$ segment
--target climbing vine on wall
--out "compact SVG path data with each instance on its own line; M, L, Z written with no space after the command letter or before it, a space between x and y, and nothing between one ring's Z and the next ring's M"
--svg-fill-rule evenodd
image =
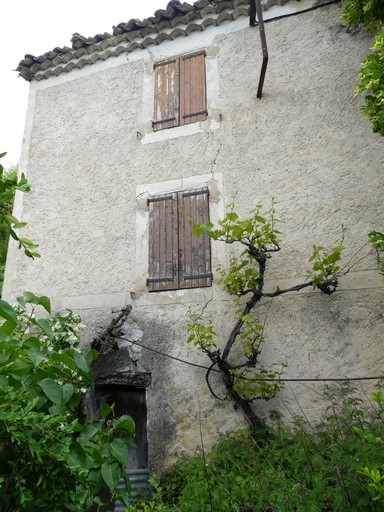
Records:
M188 342L193 344L209 357L211 365L207 375L207 381L212 393L217 396L209 383L209 374L214 368L219 371L228 396L241 408L250 424L253 435L265 430L264 422L254 411L252 404L255 400L273 398L280 390L283 384L279 379L286 363L281 364L277 369L266 368L260 359L261 347L265 340L264 325L257 313L257 307L261 301L307 288L319 289L323 294L330 295L336 291L342 270L340 266L341 255L344 248L340 243L329 250L322 246L314 246L312 255L309 259L311 266L306 281L285 289L277 288L271 292L265 291L265 277L268 263L275 253L280 252L280 233L274 207L264 211L260 204L255 207L246 219L241 219L231 203L224 218L218 222L217 228L211 222L195 225L193 231L196 236L206 233L212 240L240 248L231 256L228 267L219 268L220 281L225 290L232 296L235 307L236 321L225 339L220 337L211 323L204 322L203 314L192 312L190 322L187 327Z

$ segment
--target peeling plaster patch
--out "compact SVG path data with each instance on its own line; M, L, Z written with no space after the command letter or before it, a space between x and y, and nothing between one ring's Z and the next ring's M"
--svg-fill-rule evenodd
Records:
M216 131L221 128L221 123L216 121L215 119L212 119L210 125L211 132L212 131Z
M121 330L123 339L118 339L118 343L119 347L124 347L128 348L129 354L132 361L136 362L139 360L142 350L140 346L135 343L141 342L143 337L143 332L138 326L129 316L122 326Z

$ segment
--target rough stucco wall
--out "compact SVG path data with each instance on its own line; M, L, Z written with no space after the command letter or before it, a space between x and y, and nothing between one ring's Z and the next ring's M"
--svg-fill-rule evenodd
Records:
M245 214L257 201L269 205L274 196L279 215L284 221L282 251L270 264L270 285L302 282L312 243L332 244L341 234L341 225L347 226L345 245L349 247L346 260L365 244L368 230L384 228L384 215L381 205L384 162L383 140L371 133L369 122L361 117L358 100L353 97L356 74L371 39L363 34L348 34L339 26L340 6L334 6L267 23L266 29L270 58L262 101L255 98L261 58L257 28L249 28L245 19L219 28L208 29L207 69L217 69L217 77L208 73L209 89L219 96L208 98L210 119L201 125L201 133L147 144L142 143L150 131L150 119L143 114L151 109L152 97L143 93L149 88L153 61L150 52L115 67L94 66L94 71L32 86L32 130L26 148L25 168L34 191L23 198L23 220L28 221L28 236L39 243L43 258L31 263L11 248L8 264L6 288L9 298L26 288L52 296L57 307L72 307L79 310L89 328L85 341L111 318L111 309L130 301L133 306L132 316L144 333L144 343L166 353L201 364L208 362L185 343L185 326L190 306L198 308L212 299L207 310L223 333L231 328L232 305L219 288L148 294L136 271L136 186L215 172L222 172L225 204L236 194L237 208ZM312 292L276 299L261 310L261 319L266 316L266 344L261 355L266 363L288 361L287 377L354 376L380 374L382 367L382 316L384 295L373 252L365 245L339 293L328 299ZM148 394L150 462L157 467L171 463L179 454L192 452L200 443L200 421L206 444L212 443L217 431L243 426L241 415L225 402L217 402L210 396L203 379L205 371L178 363L142 349L142 364L152 371L153 379ZM276 408L288 419L301 408L310 418L321 412L320 384L289 384L279 397L266 404L256 404L265 415ZM165 54L174 55L203 46L196 34L163 46ZM214 247L214 263L226 258L226 249Z
M127 273L120 273L122 261L129 267L133 267L133 248L127 245L126 240L134 238L134 219L127 209L127 202L134 202L134 189L129 175L135 171L129 153L122 157L121 151L126 143L128 125L134 124L134 114L142 100L134 93L142 86L138 66L113 69L107 73L78 80L36 92L35 113L27 171L33 186L33 194L24 200L24 212L30 223L34 239L39 241L43 258L26 270L28 274L28 281L40 281L38 287L44 289L48 287L52 296L115 292L121 289L133 289ZM39 224L45 228L39 232ZM113 258L109 251L113 247Z

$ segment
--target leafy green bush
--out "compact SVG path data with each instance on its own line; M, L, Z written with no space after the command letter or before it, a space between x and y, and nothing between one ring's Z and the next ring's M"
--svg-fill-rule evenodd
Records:
M293 427L289 428L277 421L264 438L256 441L245 431L234 432L222 438L207 456L200 452L190 459L179 463L168 473L157 476L154 480L154 502L133 506L127 510L147 512L168 512L177 510L183 512L240 512L244 511L265 512L359 511L364 512L382 510L384 479L383 467L384 455L383 395L369 404L364 404L350 391L343 395L327 390L327 396L329 403L324 420L314 425L301 418L297 418Z
M374 494L374 500L380 502L384 505L384 464L381 464L380 467L369 465L371 466L365 466L360 469L360 473L364 476L370 489ZM357 426L354 426L354 431L366 442L372 445L376 445L377 450L381 452L384 444L384 439L380 432L376 432L368 431ZM376 407L377 416L380 416L382 421L384 418L384 393L380 391L376 393L373 393L371 399Z
M368 54L363 60L361 69L358 75L359 82L356 88L356 94L365 94L364 104L362 110L365 116L371 118L373 132L378 133L384 137L384 26L384 3L380 0L350 0L344 9L342 18L349 25L361 25L373 31L377 32L372 47L372 53Z
M129 480L126 481L126 489L116 492L115 488L120 478L125 477L125 468L128 458L128 444L132 444L135 428L132 418L125 416L118 418L111 417L112 409L106 405L102 407L100 419L86 421L82 407L82 397L93 384L91 365L97 354L90 349L80 349L77 343L81 326L79 317L70 311L63 314L51 315L50 300L26 291L18 300L18 306L13 306L0 299L0 511L5 512L34 511L58 512L69 511L89 511L94 504L101 507L102 501L97 495L103 488L107 488L112 499L119 494L119 499L127 504L126 494L129 490ZM45 309L46 318L35 318L36 308Z

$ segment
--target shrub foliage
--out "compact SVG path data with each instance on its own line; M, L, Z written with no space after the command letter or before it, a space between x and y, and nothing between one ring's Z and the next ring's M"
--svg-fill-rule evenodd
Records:
M90 349L79 349L78 344L79 330L81 326L79 317L70 311L64 314L51 315L51 307L49 298L26 292L18 300L18 305L14 307L0 299L0 511L13 512L36 510L50 512L77 511L87 511L102 504L98 494L104 487L109 490L110 502L117 494L115 488L120 479L125 476L125 468L128 458L128 445L133 443L135 427L132 418L128 416L113 418L111 406L103 405L99 419L86 421L82 408L82 398L93 384L91 365L97 353ZM119 491L121 500L127 503L127 496L130 481L126 480L126 488ZM37 308L44 309L47 317L38 319L34 316Z
M222 438L206 456L203 449L190 459L179 463L168 473L157 476L153 481L154 499L151 503L133 505L129 510L147 512L169 512L177 510L181 512L289 512L350 511L359 512L382 511L384 502L383 465L384 456L383 395L380 391L374 394L368 408L350 391L341 394L327 390L328 405L325 418L317 424L312 424L304 418L296 418L292 429L277 421L263 438L255 440L246 430L234 432Z
M364 104L362 108L364 115L371 119L373 132L378 133L384 137L384 25L384 5L382 0L350 0L345 7L343 14L343 20L349 25L362 25L376 33L372 47L372 53L368 54L363 60L361 69L358 75L359 81L356 90L356 94L365 94Z

